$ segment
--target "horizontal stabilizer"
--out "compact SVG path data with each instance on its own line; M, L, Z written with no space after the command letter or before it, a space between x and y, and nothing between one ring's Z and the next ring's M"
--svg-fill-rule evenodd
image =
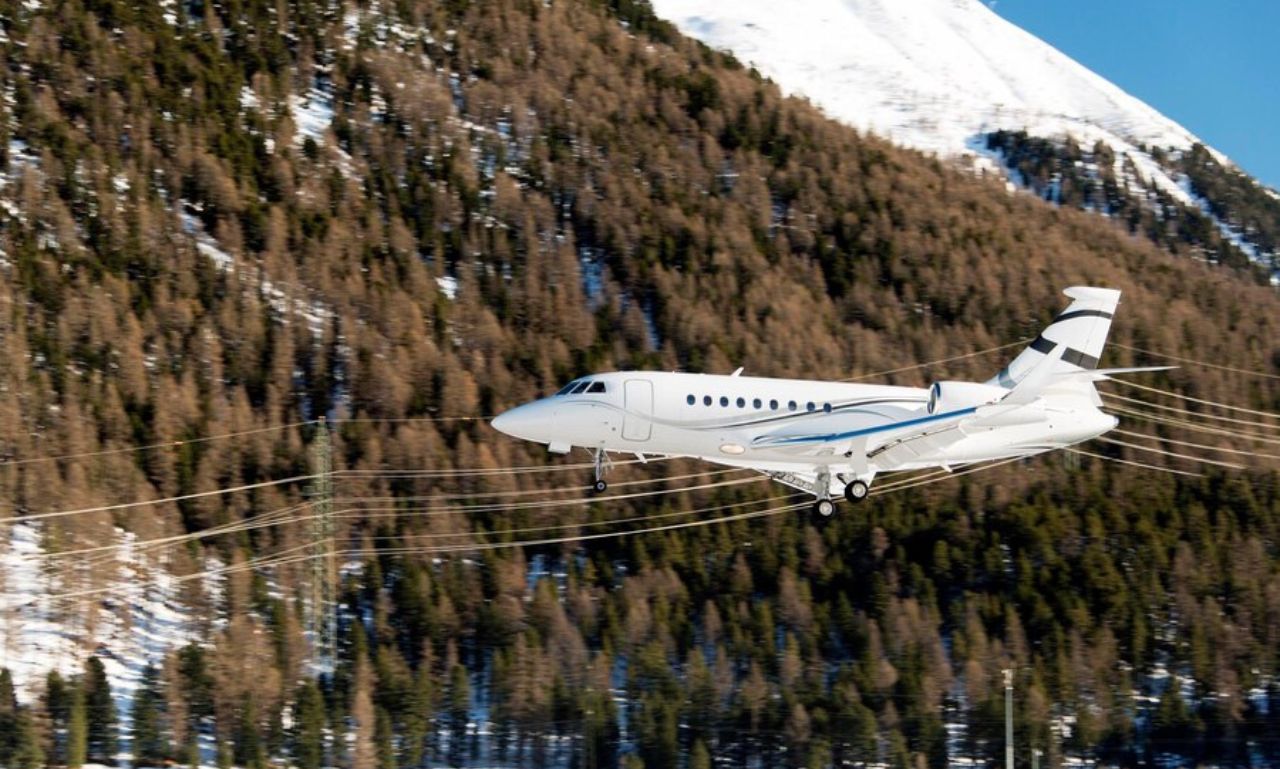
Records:
M1166 371L1178 369L1178 366L1156 366L1154 367L1124 367L1104 369L1099 369L1087 372L1078 372L1082 374L1093 374L1098 378L1093 381L1100 381L1108 378L1113 375L1122 374Z
M1055 372L1052 379L1059 382L1066 380L1071 381L1096 382L1109 380L1113 375L1135 373L1154 372L1172 370L1179 368L1175 366L1159 366L1157 367L1127 367L1090 370Z

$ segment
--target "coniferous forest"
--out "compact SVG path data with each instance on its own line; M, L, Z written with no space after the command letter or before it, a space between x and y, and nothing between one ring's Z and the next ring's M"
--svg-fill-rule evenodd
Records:
M1190 219L1073 210L835 123L728 56L682 38L638 0L49 0L0 3L0 484L3 498L0 766L106 765L408 769L431 766L610 767L943 766L962 757L993 766L1004 755L1003 669L1014 669L1018 766L1092 764L1258 766L1280 763L1280 518L1274 413L1280 412L1280 298L1262 275ZM1017 349L902 369L1032 338L1065 305L1060 289L1085 282L1124 290L1104 366L1155 365L1177 355L1184 365L1140 381L1200 400L1160 402L1187 412L1165 422L1125 418L1126 430L1222 448L1230 431L1179 432L1216 402L1253 410L1221 424L1260 440L1232 444L1243 468L1199 465L1118 445L1089 445L1095 456L1051 455L876 497L819 525L783 486L691 461L621 462L609 475L617 494L590 500L583 454L561 459L492 431L486 418L591 371L639 368L839 379L865 375L900 384L990 377ZM129 666L102 639L123 623L152 639L163 627L134 617L158 600L189 629L152 649L124 688L112 672ZM1177 161L1259 232L1275 231L1274 207L1198 153ZM30 628L47 628L77 648L74 659L23 656ZM725 522L586 540L575 537L734 515Z

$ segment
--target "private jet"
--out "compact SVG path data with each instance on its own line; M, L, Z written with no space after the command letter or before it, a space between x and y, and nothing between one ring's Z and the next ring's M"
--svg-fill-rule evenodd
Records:
M517 438L545 444L559 455L581 446L594 453L594 491L604 493L610 453L634 455L642 460L661 457L692 457L725 466L751 469L814 496L814 512L823 518L832 515L840 495L853 504L866 498L877 474L894 471L942 468L1034 455L1090 440L1115 428L1118 419L1104 412L1094 384L1116 373L1158 370L1153 368L1097 369L1121 292L1099 287L1072 287L1063 291L1072 301L1031 344L986 382L937 381L928 388L742 376L742 368L728 375L669 372L629 371L596 374L573 380L553 395L510 409L491 420L494 429Z

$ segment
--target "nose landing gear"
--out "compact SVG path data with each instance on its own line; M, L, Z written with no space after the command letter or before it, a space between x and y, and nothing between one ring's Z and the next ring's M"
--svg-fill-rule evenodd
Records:
M608 485L603 477L610 464L607 454L603 448L593 450L594 470L594 481L592 485L592 492L595 494L602 494L608 489Z

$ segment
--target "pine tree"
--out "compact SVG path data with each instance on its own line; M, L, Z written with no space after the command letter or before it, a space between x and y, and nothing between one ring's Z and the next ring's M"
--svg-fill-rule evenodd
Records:
M86 757L89 762L114 766L118 740L116 713L103 663L95 656L90 656L86 662L85 674L82 683L85 694L84 700L87 723L87 736Z
M5 668L0 671L0 766L7 766L11 764L17 747L19 735L19 707L17 701L11 673Z
M255 696L250 692L245 698L239 712L237 727L234 735L233 750L234 760L237 765L251 769L263 769L267 763L258 718L258 710Z
M711 758L705 743L701 740L697 740L694 744L689 759L689 769L711 769Z
M231 745L225 740L220 739L217 743L216 748L215 762L218 769L231 769L234 765L234 754Z
M451 766L462 766L465 758L467 732L469 722L470 696L470 686L466 668L456 663L450 670L448 697L448 720L449 726L448 759Z
M426 752L426 743L431 730L435 688L429 664L422 663L415 675L409 697L409 701L404 714L401 765L407 767L417 767L422 765Z
M69 717L73 698L72 689L57 670L51 670L46 678L46 687L44 701L45 712L50 728L48 760L51 765L58 766L67 765L67 734Z
M67 720L66 762L69 769L78 769L86 762L88 743L88 719L85 693L82 685L78 683L72 688Z
M375 769L377 758L374 739L376 723L375 709L372 698L375 681L368 656L366 640L361 626L356 624L352 648L354 658L354 676L351 711L355 731L352 758L353 769Z
M298 769L318 769L324 764L324 732L326 720L325 705L322 693L314 681L309 681L300 688L297 696L296 709L292 739L292 754Z
M164 719L165 698L158 670L149 663L144 669L141 683L135 695L132 714L133 750L135 766L161 766L168 760L171 752L166 735Z
M7 765L17 769L39 769L45 765L45 753L41 744L41 739L35 724L35 720L27 708L22 708L17 715L17 725L16 739L12 755Z
M397 769L397 764L394 740L395 734L390 714L383 708L379 707L376 715L374 741L377 758L377 769Z

